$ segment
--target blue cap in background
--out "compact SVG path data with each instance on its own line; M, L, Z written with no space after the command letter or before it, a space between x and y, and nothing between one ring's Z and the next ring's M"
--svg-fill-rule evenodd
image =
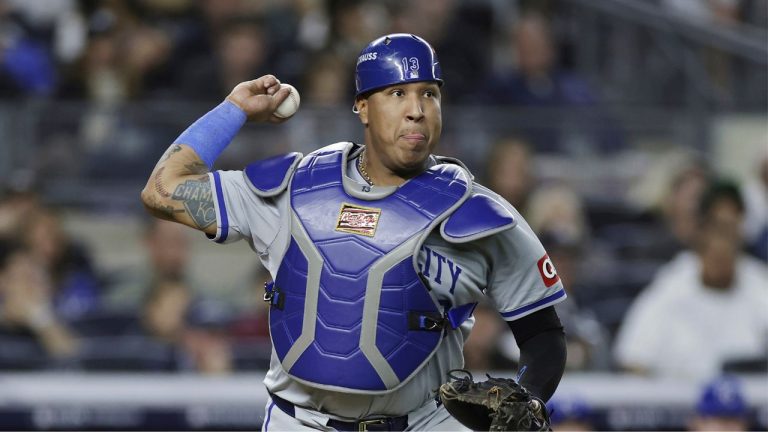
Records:
M716 379L707 384L702 391L700 398L696 406L696 410L699 415L713 417L740 417L745 415L748 411L748 407L744 399L740 383L735 377L725 376Z
M551 414L551 424L556 424L567 421L579 421L592 422L593 410L588 403L581 398L573 396L554 396L547 404L547 408Z

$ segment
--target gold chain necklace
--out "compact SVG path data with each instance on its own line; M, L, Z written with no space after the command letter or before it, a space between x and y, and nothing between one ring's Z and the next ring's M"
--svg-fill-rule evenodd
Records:
M369 185L373 186L374 184L370 176L367 172L365 168L365 163L364 159L365 155L365 151L363 151L363 152L358 159L358 169L364 179Z

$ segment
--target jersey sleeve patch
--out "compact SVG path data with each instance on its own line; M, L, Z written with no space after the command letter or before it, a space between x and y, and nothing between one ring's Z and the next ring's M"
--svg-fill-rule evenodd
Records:
M547 254L539 259L537 263L537 267L544 283L547 288L548 288L557 283L560 279L553 264L551 260Z
M463 243L491 235L515 226L516 221L511 212L491 197L484 194L475 194L468 199L444 221L441 227L441 234L445 240L454 243Z
M252 163L247 166L244 171L249 187L258 195L264 197L268 197L276 195L285 190L293 172L303 156L300 152L292 152L284 155L281 155L258 161Z

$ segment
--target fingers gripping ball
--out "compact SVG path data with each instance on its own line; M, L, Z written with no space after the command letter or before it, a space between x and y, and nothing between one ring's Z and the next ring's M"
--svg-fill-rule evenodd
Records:
M471 374L464 370L454 370L449 373L449 381L439 388L440 397L448 412L465 426L474 430L493 431L551 431L549 418L545 405L514 380L503 378L495 378L488 376L488 380L481 382L474 382ZM460 377L457 373L465 375Z
M290 89L290 93L286 99L278 106L274 113L275 116L279 118L288 118L294 115L298 109L300 104L300 96L298 90L290 84L281 84L281 88L286 88L286 87Z

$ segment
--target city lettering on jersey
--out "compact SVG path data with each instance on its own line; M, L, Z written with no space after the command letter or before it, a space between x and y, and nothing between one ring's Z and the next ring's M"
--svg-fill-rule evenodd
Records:
M447 268L445 277L450 274L451 285L449 291L453 295L459 277L463 269L448 258L426 246L422 246L421 250L424 255L424 265L419 264L419 269L425 278L432 280L437 284L442 284L444 276L444 263ZM434 267L432 259L434 256Z
M359 56L357 61L357 65L358 65L363 62L372 60L376 60L377 56L377 52L371 52L369 53L365 53Z

